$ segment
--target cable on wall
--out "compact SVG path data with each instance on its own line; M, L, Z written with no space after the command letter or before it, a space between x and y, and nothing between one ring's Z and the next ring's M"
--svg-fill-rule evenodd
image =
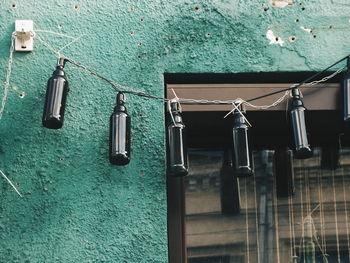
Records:
M201 105L205 104L212 105L230 105L238 100L247 106L258 109L267 109L276 106L284 101L288 97L289 91L300 87L311 86L327 81L342 72L346 67L341 68L328 76L319 80L310 82L312 80L350 57L347 55L326 68L299 83L295 84L288 88L265 94L245 100L238 98L227 100L211 100L203 99L179 98L179 103L190 104L196 104ZM77 37L72 36L48 30L35 30L33 33L34 37L45 47L53 53L59 58L63 57L68 62L82 69L92 75L104 81L113 87L117 92L121 92L125 94L130 94L150 99L153 99L165 102L169 102L169 99L138 91L131 89L128 87L116 83L93 70L79 63L72 59L65 56L61 53L63 49L80 40L84 35ZM11 44L5 83L4 90L0 112L0 118L1 120L8 94L8 89L10 84L10 80L12 68L14 47L15 32L13 32L11 39ZM72 41L57 50L42 39L38 32L56 35L72 39ZM250 102L275 95L284 92L284 94L270 105L255 105Z
M3 178L7 181L18 195L23 198L23 196L18 190L12 182L5 174L6 173L2 173L4 172L0 170L0 173Z
M315 74L299 83L297 83L288 88L273 92L269 93L256 97L245 100L239 98L228 100L213 100L201 99L183 98L179 98L179 102L186 104L188 103L201 105L204 104L218 104L220 105L229 104L229 105L239 100L243 101L243 103L250 107L254 108L265 109L276 106L282 102L288 95L287 91L290 91L296 88L307 86L313 86L317 84L325 82L342 72L346 67L342 67L335 72L319 80L309 82L319 76L340 63L347 59L350 55L347 55L321 71ZM82 69L92 75L106 82L114 88L117 92L121 92L126 94L130 94L151 99L159 100L165 102L169 101L169 99L138 91L136 91L130 88L114 82L91 69L79 63L72 59L67 57L60 53L62 48L58 51L53 48L46 42L37 34L35 35L41 43L48 49L52 52L59 57L63 57L70 63ZM284 95L279 98L273 103L269 105L255 105L250 102L264 98L272 96L284 92ZM70 36L68 37L73 38L73 42L78 41L82 36L75 38ZM40 30L40 32L49 33L54 33L51 31Z
M160 101L164 103L168 103L173 100L162 97L135 90L115 82L103 76L94 70L63 55L62 51L76 42L80 40L83 35L75 37L47 30L30 30L27 32L34 38L38 39L41 44L58 57L58 63L56 69L48 82L43 117L43 125L48 128L55 129L61 128L63 124L64 111L67 93L68 93L68 83L64 69L66 63L70 63L109 84L114 90L120 94L129 94L137 96ZM184 98L178 98L176 95L176 102L181 108L181 103L186 104L195 104L199 105L204 104L211 104L222 105L226 104L235 106L233 113L238 118L242 118L240 125L244 122L247 128L249 123L237 107L246 106L259 109L266 109L276 106L286 100L290 93L290 90L294 101L299 102L289 112L291 116L292 123L303 124L298 126L294 125L293 132L304 136L294 138L294 150L300 158L307 158L312 155L312 151L307 141L306 132L306 125L300 120L304 120L303 114L305 109L302 104L302 95L298 88L306 86L312 86L327 81L344 70L344 67L339 69L335 72L319 80L311 81L350 57L348 55L319 72L313 75L299 83L294 84L290 87L244 100L241 98L235 98L228 100L215 100ZM0 110L0 120L6 103L10 81L12 67L15 37L20 35L22 31L15 31L12 35L9 59L3 98ZM57 50L44 40L39 33L46 33L68 38L72 40ZM236 158L249 159L249 151L247 135L241 136L234 143L235 147L241 144L240 150L244 149L248 156L236 156ZM270 105L255 105L251 103L257 100L275 95L281 93L285 93ZM246 174L251 174L250 163L244 166L250 169ZM114 138L121 138L117 132ZM236 130L241 133L242 127L235 125L241 129ZM183 139L179 143L180 146L184 144ZM245 143L242 144L242 138L245 138Z
M5 82L3 95L1 104L0 113L0 120L1 120L6 103L8 95L8 91L10 83L11 74L12 70L13 56L14 50L14 46L15 36L13 32L11 39L11 43L9 56L7 69L6 72L6 78Z

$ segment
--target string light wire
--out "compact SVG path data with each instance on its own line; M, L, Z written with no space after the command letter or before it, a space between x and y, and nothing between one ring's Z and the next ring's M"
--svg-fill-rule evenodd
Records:
M69 46L78 41L84 36L86 36L86 34L84 34L80 36L76 38L75 38L71 41L58 50L58 52L60 52L67 48Z
M253 108L263 109L267 109L276 106L285 100L288 96L290 90L303 86L311 86L327 81L344 70L345 67L338 70L330 75L319 80L308 83L308 82L317 77L331 68L340 63L350 56L346 56L325 69L313 75L300 83L294 84L291 87L274 92L269 93L264 95L246 100L239 98L231 100L212 100L202 99L182 98L178 98L179 102L185 103L198 104L214 104L223 105L235 103L238 99L246 105ZM39 36L36 36L42 44L59 57L64 57L67 61L100 79L106 82L112 86L116 91L120 92L127 93L146 98L159 100L165 102L167 102L169 99L133 90L127 87L114 82L101 75L89 68L79 63L74 60L64 56L60 54L60 51L58 51L53 48ZM284 92L284 95L277 99L276 101L269 105L255 105L250 102ZM78 41L82 36L76 38L68 36L74 39L73 42ZM39 32L54 33L51 31L40 30ZM68 35L59 34L58 34L64 36Z
M247 100L247 102L251 102L257 100L270 96L281 93L282 92L294 89L308 84L308 82L322 74L326 72L338 64L342 62L350 57L350 55L348 55L337 61L323 70L311 76L298 84L293 85L292 87L273 92Z
M5 82L3 95L1 104L0 113L0 120L2 117L3 113L6 103L8 95L10 83L11 74L12 70L13 59L14 47L15 35L15 31L12 35L11 39L11 43L9 56L7 69L6 74L6 78Z
M183 98L179 97L178 100L180 103L187 104L194 104L201 105L205 104L214 105L231 105L240 101L241 103L253 108L265 110L276 106L284 101L289 95L291 90L301 85L299 84L295 84L288 88L278 91L279 92L265 94L263 98L274 95L278 93L284 92L284 95L279 98L270 105L255 105L249 102L257 99L252 99L244 100L240 98L235 99L231 100L213 100L201 99ZM81 64L71 59L67 58L65 59L69 62L91 74L110 84L116 91L120 92L127 93L146 98L159 100L168 103L169 99L133 90L127 87L114 82L104 77L96 72ZM303 85L308 86L313 86L320 83L327 81L343 71L347 67L344 67L339 69L335 72L326 77L325 77L320 80L314 81L310 83L303 83Z
M8 177L3 173L4 172L0 170L0 173L3 178L8 182L18 195L23 198L23 196L18 190Z
M258 109L267 109L276 106L284 101L288 96L290 90L303 86L312 86L326 81L343 71L345 67L340 69L328 76L316 81L308 82L317 77L336 65L340 63L349 57L349 55L337 61L325 69L315 74L303 81L297 84L293 84L291 87L262 95L257 97L246 100L239 98L231 100L212 100L202 99L178 98L178 102L184 103L199 104L197 105L206 104L223 105L236 103L238 101L250 107ZM60 33L48 30L36 30L32 32L35 38L39 40L39 42L58 57L62 57L66 59L66 61L82 69L92 75L106 82L113 87L116 91L130 94L150 99L158 100L167 103L169 99L133 90L128 87L119 84L112 81L89 68L61 54L61 51L75 42L81 39L83 35L79 37L75 37ZM0 111L0 120L4 109L8 93L8 88L10 84L11 71L13 59L14 45L15 31L12 35L10 53L3 96ZM50 45L39 36L36 32L39 32L51 34L73 39L73 40L64 46L59 50L57 50ZM285 93L270 105L255 105L250 102L278 94L283 92Z
M49 50L54 53L57 57L61 57L61 56L60 52L51 47L48 43L41 38L38 34L35 35L36 39L38 39L40 43L44 46Z

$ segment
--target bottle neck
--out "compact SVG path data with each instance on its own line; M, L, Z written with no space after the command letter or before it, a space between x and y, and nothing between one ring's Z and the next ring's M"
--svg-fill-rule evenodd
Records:
M54 76L60 76L64 77L66 75L64 70L62 66L58 65L56 68L56 69L53 73Z
M60 76L65 76L65 72L64 70L65 64L67 60L65 59L66 58L60 57L57 62L56 70L53 73L53 75Z
M302 106L303 108L304 104L303 106L302 96L298 88L292 90L292 97L293 95L292 100L291 107L298 107Z
M291 106L294 107L304 107L303 101L299 98L293 98L292 101Z
M66 59L62 57L60 57L57 62L57 66L62 66L60 67L64 68L66 63L67 59Z
M180 112L180 107L178 102L176 101L170 103L170 113L173 117L175 122L178 123L182 123L182 118Z
M293 98L297 98L300 99L302 96L299 89L297 88L293 88L291 92Z
M126 108L124 104L117 104L114 109L114 112L125 112L126 113L127 112Z
M179 103L176 101L172 102L170 104L170 111L174 114L175 112L179 112Z
M124 102L125 104L125 97L123 93L121 92L120 91L117 95L116 100L116 105L114 109L115 112L126 112L126 108Z

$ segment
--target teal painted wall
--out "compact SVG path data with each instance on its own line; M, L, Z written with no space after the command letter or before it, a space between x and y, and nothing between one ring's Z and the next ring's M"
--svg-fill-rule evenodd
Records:
M112 167L108 162L108 120L114 106L115 92L106 84L71 65L67 66L70 89L64 127L59 130L43 129L41 122L46 82L53 70L56 62L55 56L36 40L34 51L26 54L15 53L10 91L3 117L0 121L0 167L16 184L25 197L20 199L7 183L0 177L0 262L167 262L166 192L165 187L165 153L163 123L163 105L159 102L132 96L127 96L127 104L132 120L132 162L127 167ZM222 72L319 70L350 53L350 5L347 0L322 0L294 1L293 5L282 8L274 7L268 0L252 1L239 0L175 1L148 0L142 1L81 1L52 1L4 0L0 7L0 67L1 85L0 96L2 96L11 35L16 19L32 19L36 29L50 30L76 36L87 35L62 52L67 56L128 87L160 96L164 93L163 72ZM58 36L39 33L42 38L57 49L69 40ZM285 45L271 44L266 35L269 29ZM289 42L290 36L295 36L297 41ZM300 27L312 29L311 34Z

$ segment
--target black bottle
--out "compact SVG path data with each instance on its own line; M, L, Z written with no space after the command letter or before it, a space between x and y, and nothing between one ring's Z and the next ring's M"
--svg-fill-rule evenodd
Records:
M248 131L249 127L247 122L243 116L236 110L233 115L234 115L233 130L233 148L234 164L237 176L248 176L253 174L253 164L252 153L249 146L249 140ZM243 105L240 105L240 112L244 113Z
M117 96L116 105L114 111L110 117L110 130L109 153L109 159L111 164L116 165L127 165L130 161L130 148L131 140L130 142L131 134L131 118L127 113L125 105L124 106L125 100L123 93L118 93Z
M167 153L168 161L168 174L171 176L186 176L188 173L188 164L187 147L186 147L184 130L185 126L182 121L182 118L179 111L179 106L178 102L171 102L170 108L173 118L170 117L166 128L167 132L167 143L168 155Z
M345 124L345 125L348 129L350 126L350 57L348 57L347 62L347 71L344 73L342 82L343 98L343 116Z
M304 107L300 92L298 89L292 89L292 97L293 95L291 106L289 112L291 126L292 130L293 144L294 156L298 159L305 159L311 157L313 153L308 140L305 121L305 112L306 108Z
M56 69L53 73L51 78L48 80L47 87L46 96L43 114L42 123L44 127L51 129L58 129L63 126L64 116L67 94L69 90L68 87L68 83L64 69L66 59L60 58L57 65Z

